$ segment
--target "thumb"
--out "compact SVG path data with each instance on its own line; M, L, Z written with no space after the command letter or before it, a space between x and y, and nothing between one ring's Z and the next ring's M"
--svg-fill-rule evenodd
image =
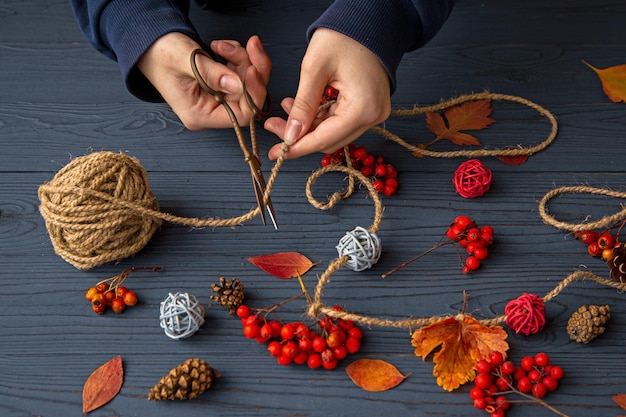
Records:
M297 92L290 110L284 133L284 141L289 145L291 145L301 138L310 128L317 114L324 88L327 84L327 80L319 74L309 75L305 72L302 72L300 81Z

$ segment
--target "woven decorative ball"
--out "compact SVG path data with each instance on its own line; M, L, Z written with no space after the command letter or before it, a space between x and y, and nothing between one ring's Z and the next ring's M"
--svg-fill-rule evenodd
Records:
M146 245L161 224L161 220L153 218L136 209L159 210L158 202L149 187L146 171L136 159L120 153L104 152L96 152L73 160L58 172L51 181L39 187L40 212L45 221L55 252L78 269L88 269L108 262L120 260L136 253Z
M505 307L506 324L517 333L522 333L526 335L535 334L541 331L546 322L545 315L545 306L542 298L534 294L523 293L519 298L510 301Z
M173 339L180 339L192 336L205 322L204 315L204 308L197 300L194 296L187 293L169 293L168 297L160 303L160 325L167 336Z
M483 165L481 161L477 159L473 159L462 163L455 172L453 178L453 183L458 194L465 198L475 198L484 195L490 188L492 177L492 171Z
M349 258L346 262L346 266L355 271L361 271L370 268L378 261L382 251L381 243L379 237L373 233L362 227L358 227L348 232L340 239L339 243L336 247L340 257L347 256Z

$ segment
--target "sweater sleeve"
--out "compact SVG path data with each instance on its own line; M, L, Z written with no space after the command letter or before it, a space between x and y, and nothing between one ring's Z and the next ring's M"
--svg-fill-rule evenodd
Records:
M331 29L350 37L365 46L378 57L389 76L391 84L391 92L395 91L396 85L396 72L402 58L405 53L416 49L424 45L434 37L447 19L452 9L454 0L335 0L333 4L310 26L306 34L309 40L316 28L321 27Z
M89 43L98 51L118 63L126 86L133 95L145 101L163 101L159 93L137 68L137 62L149 47L159 38L167 33L178 32L185 34L200 43L200 39L188 18L189 1L179 0L71 0L73 9L80 28Z

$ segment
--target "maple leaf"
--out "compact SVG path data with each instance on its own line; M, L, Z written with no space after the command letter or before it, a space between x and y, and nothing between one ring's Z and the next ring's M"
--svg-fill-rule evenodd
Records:
M478 139L472 135L460 131L465 130L479 130L484 129L496 121L489 117L492 111L489 99L481 100L469 101L449 108L444 111L445 120L439 113L431 112L426 112L426 118L427 128L437 136L430 144L446 138L457 145L480 145Z
M360 359L346 366L346 372L353 382L364 390L372 392L379 392L388 390L397 386L410 375L404 375L393 365L385 361L376 359Z
M583 60L582 62L594 71L601 81L604 92L612 102L618 103L623 101L626 102L626 64L614 66L603 69L599 69L595 67Z
M297 252L280 252L272 254L259 256L248 258L249 262L272 275L278 278L285 279L297 277L299 275L304 275L314 264L305 256Z
M415 348L415 356L421 356L424 360L434 349L441 347L433 356L434 365L433 375L437 377L437 384L448 391L452 391L461 385L474 379L475 373L474 369L477 362L481 359L487 359L490 353L496 351L500 352L505 356L509 347L506 341L507 333L499 326L485 326L471 316L464 314L449 317L417 330L412 334L412 344Z
M121 357L117 356L99 367L89 376L83 387L83 415L98 408L112 400L119 392L123 383L123 366Z

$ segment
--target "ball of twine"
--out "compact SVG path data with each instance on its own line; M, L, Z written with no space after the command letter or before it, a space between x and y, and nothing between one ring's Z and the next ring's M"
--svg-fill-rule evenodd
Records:
M490 188L492 177L492 173L490 169L484 166L480 160L476 159L472 159L462 163L455 172L453 178L453 183L458 194L465 198L475 198L484 195Z
M545 317L545 308L544 301L539 296L532 294L524 293L519 297L509 302L505 307L506 324L510 327L517 333L522 333L526 335L535 334L541 331L546 322Z
M354 271L362 271L371 268L378 260L382 251L381 242L377 234L359 226L351 231L347 232L340 240L336 248L340 257L347 257L345 265Z
M146 245L161 224L161 220L145 214L145 210L158 211L159 205L149 186L146 171L136 159L126 155L109 152L97 152L73 160L56 174L50 182L41 186L38 193L41 202L40 209L56 253L79 269L87 269L107 262L119 260L134 254Z
M178 339L190 337L204 324L204 308L197 300L194 296L187 293L169 293L168 297L160 303L160 325L167 336L173 339Z

